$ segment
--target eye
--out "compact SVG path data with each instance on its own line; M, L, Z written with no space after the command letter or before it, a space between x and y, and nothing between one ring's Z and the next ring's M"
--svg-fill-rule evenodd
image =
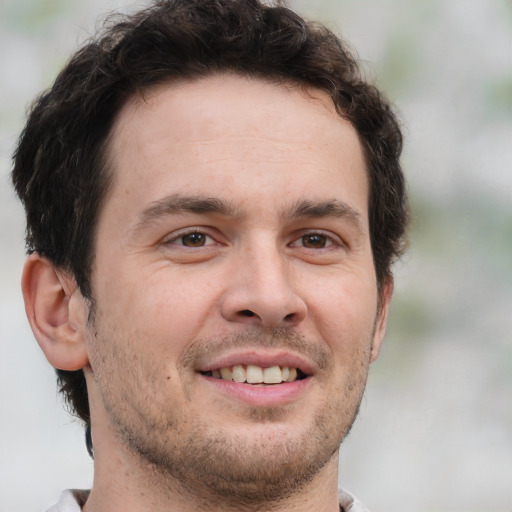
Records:
M302 236L291 244L292 247L302 247L310 249L322 249L334 245L332 239L326 235L319 233L309 233Z
M210 236L204 233L197 231L192 232L184 233L168 241L169 244L177 245L194 248L201 247L208 245L214 244L215 242Z

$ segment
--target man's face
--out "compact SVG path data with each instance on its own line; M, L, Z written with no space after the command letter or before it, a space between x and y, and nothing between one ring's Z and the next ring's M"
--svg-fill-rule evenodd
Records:
M192 482L227 493L238 492L261 497L279 494L285 486L302 485L324 470L337 464L337 448L355 418L365 385L369 364L383 336L387 298L380 314L368 226L368 181L362 149L354 128L338 116L328 95L234 76L215 76L198 81L162 86L147 94L146 100L132 100L122 110L113 131L109 159L115 180L99 219L92 284L96 304L95 315L86 335L90 366L86 371L94 422L114 433L122 449L187 486Z

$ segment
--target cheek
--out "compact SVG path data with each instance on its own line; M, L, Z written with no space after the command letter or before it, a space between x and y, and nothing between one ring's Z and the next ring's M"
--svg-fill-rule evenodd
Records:
M151 343L153 348L168 351L174 347L178 350L199 333L207 321L213 314L216 303L215 292L219 285L201 278L201 276L165 265L158 268L149 268L144 271L119 273L109 279L104 280L98 308L104 313L104 317L117 324L117 328L131 338L140 338L140 343Z
M321 324L327 326L339 333L358 332L365 332L372 329L377 311L377 289L375 281L366 275L361 277L351 274L335 274L315 283L314 287L309 287L308 297L308 308L311 315L315 318L320 319Z
M323 287L319 287L316 294L311 295L309 301L309 313L312 327L329 348L338 368L343 370L344 375L352 374L355 365L363 367L369 362L377 309L377 292L375 283L370 279L359 279L352 276L338 276L325 282Z

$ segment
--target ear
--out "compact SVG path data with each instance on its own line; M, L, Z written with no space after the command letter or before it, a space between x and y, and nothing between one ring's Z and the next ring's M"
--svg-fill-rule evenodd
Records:
M379 309L377 315L371 352L371 362L376 360L380 352L380 350L386 331L389 309L394 288L394 280L392 275L389 275L384 282L380 298Z
M76 284L74 279L57 269L45 258L34 252L28 258L24 266L22 278L22 289L26 313L34 335L50 364L58 369L72 371L80 369L88 365L88 359L84 335L88 311L87 305Z

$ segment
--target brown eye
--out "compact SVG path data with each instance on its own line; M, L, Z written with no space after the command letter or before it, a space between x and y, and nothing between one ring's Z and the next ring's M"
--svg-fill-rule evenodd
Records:
M314 249L318 249L326 247L328 244L328 239L325 235L317 234L308 234L310 235L305 235L301 237L302 245L304 247Z
M200 247L205 245L207 239L207 235L198 232L194 232L181 236L179 239L182 245L189 247Z

